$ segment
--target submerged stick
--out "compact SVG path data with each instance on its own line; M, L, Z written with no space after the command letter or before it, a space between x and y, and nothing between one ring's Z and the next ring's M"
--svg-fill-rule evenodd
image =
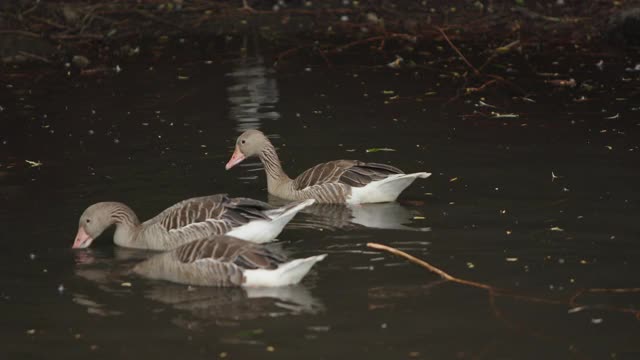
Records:
M451 275L445 271L425 261L407 253L389 246L377 243L367 243L367 247L388 252L406 259L429 270L443 278L444 280L487 290L492 298L496 296L506 296L512 298L526 301L550 304L570 306L574 308L578 307L587 308L596 307L578 304L577 300L580 296L586 293L633 293L640 292L640 288L600 288L582 289L577 292L567 300L561 300L535 297L526 295L518 294L506 289L500 289L488 284L462 279ZM605 310L624 313L630 313L640 320L640 310L634 308L630 308L603 306L599 306L598 308Z
M446 34L443 29L439 27L435 27L440 33L446 41L450 46L459 56L473 71L476 75L480 74L480 71L469 62L468 60L461 52L453 43Z
M374 249L383 250L402 257L425 268L426 268L430 271L435 273L442 277L443 279L454 282L479 288L490 290L498 290L493 287L487 284L480 283L459 278L455 277L423 260L422 260L402 251L382 244L376 243L367 243L367 247L374 248Z

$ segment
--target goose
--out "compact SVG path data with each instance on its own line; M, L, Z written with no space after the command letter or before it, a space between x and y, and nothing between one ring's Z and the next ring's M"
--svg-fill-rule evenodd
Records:
M247 198L230 198L225 193L209 196L192 198L180 202L168 208L153 218L141 224L133 210L123 203L117 202L99 202L88 207L80 217L78 231L72 248L86 248L107 228L115 224L114 242L117 246L155 250L170 250L186 243L213 235L226 234L257 243L262 243L270 241L280 234L285 225L302 209L314 203L314 201L299 201L279 208L275 208L264 202Z
M337 160L319 164L307 170L294 179L289 178L283 169L275 149L271 142L261 131L252 129L246 131L239 136L236 142L235 151L225 167L228 170L249 157L257 156L264 166L267 178L268 192L273 195L288 200L315 199L319 203L340 203L355 204L389 202L394 201L404 189L410 185L416 178L427 178L432 174L425 172L406 174L397 168L386 164L368 163L355 160Z
M134 266L132 272L147 278L189 285L227 287L233 286L252 287L276 287L296 284L301 281L315 263L324 259L327 254L323 254L289 261L282 253L273 250L263 245L256 244L230 236L220 235L215 235L210 237L193 241L189 243L178 247L173 250L156 255Z

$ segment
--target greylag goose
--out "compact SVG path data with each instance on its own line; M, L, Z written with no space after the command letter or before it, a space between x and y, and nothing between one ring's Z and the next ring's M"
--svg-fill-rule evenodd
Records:
M354 204L388 202L394 201L403 190L407 187L417 178L427 178L432 174L425 172L406 174L393 166L375 163L367 163L355 160L337 160L319 164L305 171L295 179L289 178L282 168L279 158L273 145L263 133L257 130L247 130L238 137L233 155L224 168L228 170L248 157L257 156L263 164L266 172L268 192L273 195L288 200L314 199L320 203L341 203Z
M251 243L231 236L213 236L208 238L197 240L181 246L171 251L156 255L134 267L132 272L148 278L162 280L191 285L224 287L233 286L256 287L271 287L292 285L301 281L315 263L324 259L326 254L288 261L284 255L265 246Z
M286 224L302 209L314 203L314 201L301 201L277 208L263 202L246 198L230 198L223 194L187 199L168 208L153 218L141 224L135 213L125 204L117 202L101 202L89 206L80 217L78 231L72 248L87 248L106 229L112 225L116 225L114 241L117 245L125 247L156 250L169 250L192 241L205 238L209 236L226 234L257 243L267 242L278 236Z

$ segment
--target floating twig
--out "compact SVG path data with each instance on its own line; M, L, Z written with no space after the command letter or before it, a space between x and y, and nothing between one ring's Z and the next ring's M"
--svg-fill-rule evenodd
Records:
M439 268L425 261L407 253L389 246L377 243L367 243L367 247L385 251L404 258L416 264L421 266L438 275L445 280L456 283L486 290L488 291L491 297L500 296L504 296L524 301L567 306L573 308L581 307L585 308L595 308L610 311L624 313L628 313L640 320L640 309L615 307L611 306L588 306L578 303L577 300L580 296L586 293L635 293L640 292L640 288L601 288L581 289L567 300L559 299L553 299L536 297L527 295L519 294L507 289L501 289L488 284L459 278L454 276Z

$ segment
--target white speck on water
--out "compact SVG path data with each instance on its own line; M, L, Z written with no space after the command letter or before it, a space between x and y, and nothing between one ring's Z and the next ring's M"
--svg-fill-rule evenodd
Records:
M60 294L63 294L65 289L64 285L62 284L60 284L57 289Z
M34 260L36 257L36 255L34 253L30 253L29 256L30 260Z
M379 326L383 329L385 329L389 326L385 323L383 323Z
M591 321L593 324L599 324L603 322L603 319L601 318L592 318Z

